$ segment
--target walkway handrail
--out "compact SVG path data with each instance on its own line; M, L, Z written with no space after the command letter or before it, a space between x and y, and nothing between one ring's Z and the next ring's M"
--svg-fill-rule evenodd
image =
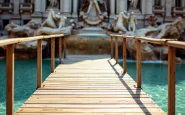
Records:
M19 38L11 38L3 40L0 40L0 46L4 46L12 44L20 43L25 42L29 42L39 40L45 39L56 38L66 36L64 34L60 34L58 35L52 35L38 36L31 37Z
M61 34L57 35L52 35L40 36L21 38L14 38L2 40L0 40L0 46L6 46L6 114L9 115L13 115L14 113L14 44L21 43L25 42L38 41L37 54L37 88L41 88L42 86L42 40L45 39L51 39L51 72L54 72L55 66L55 61L54 63L55 55L55 38L59 38L59 64L63 63L62 62L62 45L64 45L64 50L63 48L64 54L64 58L66 55L66 50L65 52L66 44L65 39L67 35Z
M116 59L116 63L118 63L118 38L122 38L123 40L123 60L124 74L126 71L126 50L126 39L133 40L137 41L136 42L136 60L137 60L136 65L137 71L136 69L137 81L137 88L141 88L142 83L141 68L141 41L149 42L150 43L164 45L164 46L168 46L168 115L175 115L175 90L176 72L176 48L180 48L185 49L185 42L174 40L176 39L160 39L144 37L130 36L121 35L117 34L111 34L111 58L113 58L113 38L114 36L116 40L114 41L116 42L115 45L116 54L115 55Z

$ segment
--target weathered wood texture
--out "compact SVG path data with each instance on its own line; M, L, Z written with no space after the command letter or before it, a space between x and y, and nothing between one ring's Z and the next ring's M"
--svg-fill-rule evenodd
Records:
M13 115L14 111L14 46L13 44L11 45L7 45L6 50L6 111L7 115Z
M123 38L123 66L124 70L123 68L124 73L126 73L126 64L127 66L126 62L127 58L127 53L126 42L126 38Z
M47 79L43 83L43 87L38 89L34 93L22 106L17 112L16 115L79 115L139 115L165 115L164 111L160 109L150 97L142 90L136 88L136 83L127 73L123 74L123 69L117 64L115 65L115 59L109 59L109 55L98 55L94 56L92 55L86 56L70 56L62 62L65 64L60 65L55 69L55 73L51 73Z
M176 76L176 48L174 48L170 46L168 48L169 53L168 54L168 115L175 115L175 92Z
M55 68L55 61L54 63L55 59L55 38L51 38L51 73L53 73Z
M118 64L118 37L116 37L115 44L115 48L116 52L115 50L116 55L115 53L116 57L116 64Z
M37 53L37 88L41 88L42 80L42 40L40 40L42 39L38 40Z
M136 40L136 44L137 44L136 48L137 60L136 68L137 74L137 88L141 88L141 81L142 83L141 78L141 41L140 40Z
M59 64L62 64L62 38L63 40L62 36L60 39L59 37Z

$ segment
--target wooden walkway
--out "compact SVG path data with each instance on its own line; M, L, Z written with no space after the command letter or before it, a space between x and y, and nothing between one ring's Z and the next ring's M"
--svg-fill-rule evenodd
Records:
M54 73L50 74L48 78L43 82L43 87L35 91L33 95L27 100L17 112L16 115L143 115L160 115L165 114L163 110L155 104L155 103L143 90L135 88L136 82L127 74L123 74L123 70L120 66L115 64L115 60L110 59L108 55L84 56L71 56L69 55L62 65L60 65L56 68Z

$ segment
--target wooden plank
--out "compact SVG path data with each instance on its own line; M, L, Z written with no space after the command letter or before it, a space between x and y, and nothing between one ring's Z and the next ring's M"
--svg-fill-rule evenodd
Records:
M126 43L126 38L123 38L123 65L124 69L123 70L125 74L126 72L126 67L127 63L126 65L127 58L127 54Z
M37 47L37 88L41 88L42 80L42 40L41 39L37 41L39 42L36 44L38 44Z
M53 73L55 68L55 38L51 38L51 73Z
M37 98L42 98L46 97L51 98L151 98L147 95L143 94L144 95L136 94L131 94L133 95L130 94L126 95L122 94L118 94L104 95L95 95L97 94L93 95L88 94L90 95L74 95L76 94L72 95L63 95L65 94L59 95L54 95L56 94L52 95L37 95L34 94L30 97Z
M107 108L109 109L104 108L106 109L74 109L58 108L22 108L18 110L18 114L20 112L31 113L29 112L34 113L38 112L45 113L49 112L52 113L72 113L70 112L77 113L87 113L85 112L98 113L96 112L101 113L123 113L132 111L133 115L135 113L142 112L146 112L150 113L147 111L154 112L163 112L161 111L156 108L125 108L113 109Z
M59 64L62 64L62 39L64 38L60 37L59 40Z
M115 113L117 112L111 113L106 112L104 113L87 113L89 112L83 113L53 113L47 112L49 113L17 113L14 115L133 115L133 113L129 112L131 113L122 113L124 112L120 113ZM137 112L139 113L134 113L134 115L151 115L151 113L147 112L149 113L144 112L146 113L142 112ZM154 113L153 111L152 115L165 115L165 113L157 112Z
M97 109L100 108L112 108L110 109L115 108L137 108L142 107L140 108L146 107L150 107L157 108L159 107L155 104L25 104L21 107L24 108L29 108L27 107L32 108L30 107L34 108L32 107L47 108L80 108L84 109L97 108Z
M169 51L168 56L168 115L175 115L175 92L176 76L176 48L169 46L168 49L168 53Z
M137 60L136 70L137 68L136 72L137 70L137 88L141 88L141 41L140 40L136 40L136 46L137 44L136 48Z
M116 37L115 45L115 49L116 51L115 50L116 56L116 64L118 64L118 37Z
M6 115L13 115L14 111L14 44L10 44L12 45L7 45L6 48Z

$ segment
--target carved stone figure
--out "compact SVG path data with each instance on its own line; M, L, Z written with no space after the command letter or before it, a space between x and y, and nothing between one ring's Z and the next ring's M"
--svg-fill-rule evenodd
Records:
M135 8L136 9L138 4L138 0L129 0L130 2L130 6L131 8Z
M59 14L55 14L55 13L51 8L50 11L48 15L48 17L41 26L41 28L39 28L35 34L36 35L43 35L58 34L71 34L71 29L73 28L69 27L65 27L65 22L67 18L68 17L63 16Z
M129 27L128 28L130 32L135 32L136 30L137 19L136 18L134 14L134 13L133 11L130 15L128 22L129 23Z
M57 7L58 5L58 0L49 0L50 4L49 6L52 7Z
M153 14L150 16L149 16L147 20L149 25L153 27L157 26L157 17Z
M127 31L127 30L125 26L126 26L126 22L127 22L129 18L127 13L125 12L120 12L118 16L116 16L115 21L115 25L113 29L114 29L114 31L128 32Z
M30 37L34 36L34 33L36 30L37 29L40 27L40 24L35 21L31 21L29 22L25 25L21 26L13 23L8 24L5 28L6 32L7 30L8 36L9 37L11 37L9 38L14 37Z

